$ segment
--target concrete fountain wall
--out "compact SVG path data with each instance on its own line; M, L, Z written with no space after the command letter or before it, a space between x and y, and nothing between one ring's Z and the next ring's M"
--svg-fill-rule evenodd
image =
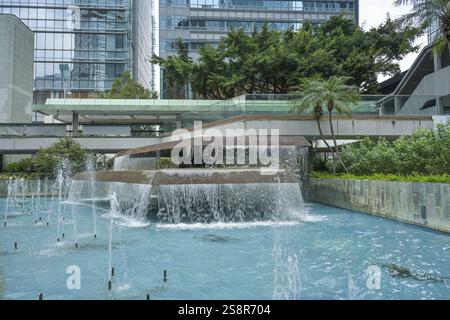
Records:
M356 180L324 179L311 179L309 189L309 200L315 202L371 214L444 232L450 232L450 184L426 183L399 182Z
M284 218L303 213L303 199L299 179L288 170L280 170L274 175L262 175L260 169L202 169L173 169L146 171L113 171L93 173L80 173L74 177L69 198L78 199L94 199L97 204L101 202L107 204L110 197L117 198L121 212L125 215L142 220L162 221L173 223L191 222L202 223L209 221L218 221L269 220L273 218Z
M121 196L130 197L142 186L147 186L152 187L155 193L160 186L191 185L203 185L214 184L218 185L233 184L281 183L299 183L298 179L285 170L280 170L277 174L271 175L261 175L259 169L165 169L161 170L129 171L109 171L93 173L79 173L73 178L75 183L78 181L83 183L88 182L83 189L79 191L81 197L88 198L90 191L88 187L91 180L95 185L95 193L97 198L106 198L111 194L111 186L120 187Z

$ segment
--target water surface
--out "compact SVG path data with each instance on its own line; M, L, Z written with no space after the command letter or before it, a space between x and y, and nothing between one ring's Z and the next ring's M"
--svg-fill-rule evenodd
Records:
M307 221L194 224L161 224L140 222L130 218L117 220L113 230L112 259L116 274L113 280L112 291L107 291L109 227L108 210L97 208L97 240L93 236L92 212L90 206L74 205L74 212L77 223L77 240L74 236L72 205L66 205L65 223L59 232L65 234L64 240L57 242L56 205L51 207L50 226L46 227L47 212L38 213L44 220L35 225L35 214L23 213L20 208L11 209L7 227L0 227L0 299L36 299L41 291L46 299L144 299L149 292L152 299L263 299L282 298L307 299L450 299L450 244L448 235L351 211L315 204L306 204L309 215ZM68 290L66 268L73 265L79 266L81 273L81 290ZM381 271L380 290L368 289L367 284L369 276L367 272L369 266L379 267ZM0 199L0 218L4 214L6 199ZM163 287L163 270L168 272L167 288ZM18 242L18 250L14 250L14 242Z

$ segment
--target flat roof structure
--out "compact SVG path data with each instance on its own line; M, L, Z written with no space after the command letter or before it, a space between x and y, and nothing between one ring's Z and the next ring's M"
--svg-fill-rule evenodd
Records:
M200 120L206 122L222 120L240 115L271 114L292 114L291 110L293 107L292 100L296 97L291 95L245 95L227 100L137 100L111 99L48 99L46 105L33 105L33 111L46 115L54 116L57 120L68 123L72 123L74 114L78 117L78 124L91 124L100 123L104 124L125 123L137 123L156 124L166 121L183 121L177 127L190 127L194 120ZM378 114L377 103L383 96L364 96L353 112L357 114Z
M153 145L149 146L126 150L117 154L116 157L131 156L137 156L144 155L150 153L162 151L166 151L174 149L180 142L185 141L189 141L187 140L180 140L162 143L157 145ZM279 146L311 147L311 145L305 137L301 136L279 136ZM223 146L224 148L233 147L237 148L240 147L248 147L250 144L248 136L243 137L235 137L236 141L239 142L245 138L245 145L234 144L228 145L224 140ZM202 141L204 146L208 145L210 142L206 141ZM258 146L264 146L264 144L258 143ZM191 139L191 143L193 143L194 139Z

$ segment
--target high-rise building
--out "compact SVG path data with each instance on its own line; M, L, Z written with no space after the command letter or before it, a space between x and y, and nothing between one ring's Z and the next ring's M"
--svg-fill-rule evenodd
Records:
M0 83L0 123L26 123L31 121L32 97L33 52L34 36L32 31L17 18L13 15L4 14L0 14Z
M232 29L243 28L246 32L251 32L256 28L260 28L264 23L268 23L269 28L284 30L291 28L298 29L306 19L314 23L319 23L335 15L344 14L358 21L359 0L335 0L331 1L309 0L298 1L292 0L287 1L277 0L159 0L159 55L165 57L175 53L177 39L182 38L190 51L193 58L196 58L196 52L198 48L206 44L217 45L221 37ZM163 89L161 95L165 95Z
M47 98L80 97L88 97L110 89L114 80L126 70L130 70L137 81L145 87L151 88L151 68L148 58L151 53L150 33L151 17L151 0L0 0L0 13L15 14L35 33L34 68L34 103L45 103Z

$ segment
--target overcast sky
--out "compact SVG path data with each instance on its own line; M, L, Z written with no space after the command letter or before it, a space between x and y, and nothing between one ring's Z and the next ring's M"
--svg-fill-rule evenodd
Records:
M394 0L360 0L360 24L366 28L377 26L383 22L388 14L393 18L399 17L401 15L408 12L411 7L407 6L397 7L393 5ZM417 54L411 54L404 59L401 63L402 70L408 69L414 61ZM418 40L418 44L423 44L426 42L426 38L422 38Z

